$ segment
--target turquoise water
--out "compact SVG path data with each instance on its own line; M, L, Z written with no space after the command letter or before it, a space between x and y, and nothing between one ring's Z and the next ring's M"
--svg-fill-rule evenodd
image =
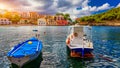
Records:
M9 68L9 66L10 62L8 60L6 56L7 51L9 51L11 47L12 47L16 44L25 40L33 36L34 36L35 33L31 30L36 29L38 29L40 36L40 38L39 39L43 41L43 60L41 64L41 68L120 68L120 32L120 27L107 27L101 26L97 27L97 26L92 27L91 32L91 34L86 28L86 32L88 35L92 35L92 40L94 45L94 49L93 54L94 52L95 58L93 59L88 60L82 59L82 60L78 58L70 58L70 56L68 54L67 48L65 42L67 36L69 31L69 27L67 26L58 26L60 27L52 26L23 26L19 27L0 27L0 68Z

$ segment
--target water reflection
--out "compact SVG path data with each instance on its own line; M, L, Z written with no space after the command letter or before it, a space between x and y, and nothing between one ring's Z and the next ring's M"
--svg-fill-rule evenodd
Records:
M20 27L0 27L0 68L9 68L9 63L10 63L7 59L6 55L7 51L9 51L12 46L16 45L16 44L25 40L33 36L35 34L31 31L34 29L38 29L39 35L40 33L40 37L39 39L43 41L43 60L41 64L41 68L76 68L83 68L81 67L88 68L119 68L120 66L120 31L120 27L102 27L104 26L98 27L96 26L91 28L92 32L92 39L94 46L94 50L93 52L95 56L95 58L91 60L81 60L77 58L70 58L67 52L68 52L65 42L67 36L69 31L68 32L69 27L66 26L62 27L63 26L57 27L52 27L46 26L48 27L42 26L24 26ZM89 31L88 32L86 28L87 35L91 35ZM110 61L111 60L113 61Z

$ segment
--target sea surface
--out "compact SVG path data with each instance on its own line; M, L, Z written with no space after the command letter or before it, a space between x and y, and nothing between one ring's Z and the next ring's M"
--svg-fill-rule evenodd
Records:
M88 38L90 38L93 43L94 47L94 52L93 50L94 57L93 59L89 59L89 60L77 58L72 58L69 56L67 47L65 43L65 41L68 35L69 31L69 26L33 26L27 26L11 27L13 26L7 27L2 27L1 25L0 30L0 68L9 68L9 64L10 64L9 60L8 60L6 55L7 53L11 48L12 47L18 43L19 43L30 38L30 37L35 36L36 33L31 30L37 29L38 30L37 34L38 32L40 35L39 39L43 42L43 51L42 49L43 56L43 60L41 64L40 68L120 68L120 27L100 26L94 26L89 29L84 29L87 34Z

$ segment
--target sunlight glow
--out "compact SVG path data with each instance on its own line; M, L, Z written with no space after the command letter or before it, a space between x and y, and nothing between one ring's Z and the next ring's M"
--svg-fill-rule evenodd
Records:
M7 9L7 6L3 4L0 4L0 9Z

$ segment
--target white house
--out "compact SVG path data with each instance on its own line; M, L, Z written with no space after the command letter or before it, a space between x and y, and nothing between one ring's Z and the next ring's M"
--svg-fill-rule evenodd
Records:
M45 18L41 18L39 19L38 20L38 25L42 26L46 26L46 19Z
M13 23L10 21L8 20L10 19L4 18L0 18L0 25L8 25Z

